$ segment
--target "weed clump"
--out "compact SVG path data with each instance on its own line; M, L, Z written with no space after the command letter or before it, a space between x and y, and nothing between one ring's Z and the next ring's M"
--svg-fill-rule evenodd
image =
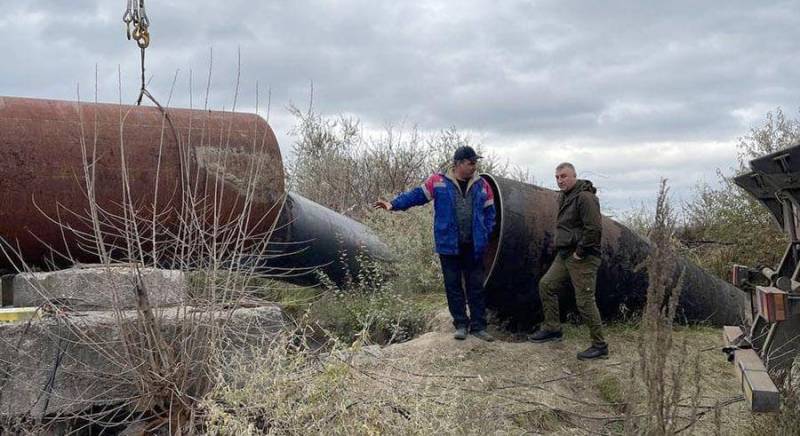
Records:
M669 189L666 180L662 180L657 200L656 212L648 235L654 249L645 262L648 276L647 300L639 328L638 352L639 362L631 367L632 382L627 393L631 404L644 403L644 410L635 415L633 408L627 409L626 430L629 434L665 435L675 434L694 424L697 418L696 413L700 397L699 362L696 356L694 367L695 371L690 399L690 412L687 418L680 415L684 393L684 377L687 365L687 343L683 344L679 360L670 366L670 359L673 349L673 326L682 286L683 276L675 249L675 227L676 219L668 198Z
M403 280L386 264L358 253L356 261L360 268L354 277L349 270L345 270L345 280L338 284L320 274L321 287L323 291L321 297L309 306L308 314L317 325L345 343L352 343L359 339L372 343L384 344L407 341L423 331L436 306L430 303L412 291L400 288ZM340 262L346 267L348 263L343 252Z

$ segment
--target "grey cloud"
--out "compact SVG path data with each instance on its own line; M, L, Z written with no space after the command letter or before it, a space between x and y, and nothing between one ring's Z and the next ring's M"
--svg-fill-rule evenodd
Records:
M520 164L538 168L549 179L550 167L538 166L541 155L514 152L524 144L571 144L596 163L596 172L609 171L609 197L642 196L633 186L658 180L654 174L678 175L684 193L690 181L713 174L713 166L729 167L734 141L764 116L763 111L782 106L793 114L800 98L794 79L800 67L795 45L800 35L800 9L796 1L774 2L726 1L705 2L553 1L457 1L379 2L365 0L273 2L229 0L223 2L147 1L153 44L147 52L148 76L155 94L166 100L175 70L181 69L173 105L189 105L188 76L192 72L192 105L202 105L210 47L215 53L209 101L212 108L230 107L233 102L237 49L242 53L240 108L254 108L254 82L259 82L264 107L267 87L271 88L275 129L284 143L291 121L283 109L290 101L304 107L313 80L316 109L328 114L351 113L372 127L407 120L431 131L452 126L475 131L486 138L485 145L501 154L510 152ZM6 4L0 27L6 38L6 62L0 80L0 94L73 99L79 82L85 99L94 87L94 67L98 64L101 100L118 100L118 65L122 75L123 101L132 102L138 91L138 49L125 38L121 18L124 2L89 0L28 0ZM658 161L634 151L647 143L698 144L729 144L726 152L697 158L687 149L685 159ZM618 163L605 161L615 150L636 166L649 162L655 174L619 173ZM556 146L547 153L564 153Z

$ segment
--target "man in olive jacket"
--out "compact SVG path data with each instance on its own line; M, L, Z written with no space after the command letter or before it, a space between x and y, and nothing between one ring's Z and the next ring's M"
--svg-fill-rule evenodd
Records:
M560 321L559 300L559 293L571 283L574 289L578 311L588 326L592 342L590 347L576 356L582 360L608 357L608 348L603 336L601 319L595 300L595 292L597 272L600 264L602 221L596 190L590 181L577 179L575 168L572 164L564 162L556 167L556 181L562 192L559 197L559 208L555 241L557 255L554 261L539 283L539 292L544 314L544 321L539 331L530 336L530 340L536 343L560 340L562 336Z

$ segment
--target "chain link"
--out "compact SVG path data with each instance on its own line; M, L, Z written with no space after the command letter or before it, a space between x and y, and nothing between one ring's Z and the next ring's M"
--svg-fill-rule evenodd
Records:
M149 46L150 42L149 26L150 22L145 10L144 0L127 0L127 6L122 18L123 23L126 25L126 35L129 40L133 39L137 44L140 49L141 65L141 86L139 95L136 104L141 105L142 99L146 96L158 106L163 111L160 105L146 88L145 73L145 49Z
M156 105L158 109L163 115L168 123L179 147L180 147L181 139L169 113L165 109L146 88L145 71L145 49L149 46L150 40L149 30L150 22L145 10L144 0L127 0L127 6L122 18L123 23L126 25L126 35L129 40L135 40L140 49L141 71L141 86L136 105L140 106L144 97L146 97Z
M140 48L144 49L148 47L150 42L149 26L150 22L145 9L144 0L127 0L127 7L122 19L126 26L126 35L129 40L133 39Z

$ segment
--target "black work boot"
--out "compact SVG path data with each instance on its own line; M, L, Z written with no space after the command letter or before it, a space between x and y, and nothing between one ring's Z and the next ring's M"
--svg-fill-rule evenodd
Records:
M462 340L466 339L467 335L467 328L465 327L457 327L453 337L458 340Z
M589 348L577 354L577 358L580 360L607 359L608 357L608 348L607 344L592 344Z
M528 341L536 343L542 343L552 341L561 341L563 335L561 331L538 330L534 333L528 336Z

